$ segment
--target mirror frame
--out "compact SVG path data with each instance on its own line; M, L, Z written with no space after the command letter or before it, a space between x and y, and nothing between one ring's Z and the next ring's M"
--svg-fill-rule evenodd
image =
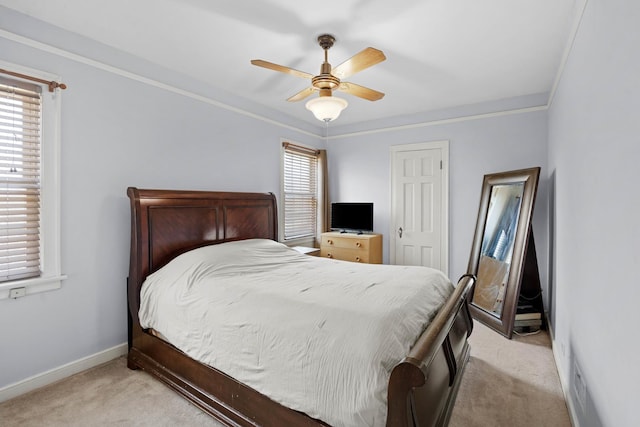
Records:
M475 290L475 284L470 293L469 307L472 317L508 338L512 337L516 311L523 277L525 261L528 245L533 243L533 239L529 240L531 234L531 223L540 172L540 167L524 169L490 174L484 176L477 221L471 253L469 260L468 272L477 276L484 232L488 215L488 209L493 186L500 185L524 183L523 193L515 237L511 264L506 286L502 312L499 316L473 303L473 297Z

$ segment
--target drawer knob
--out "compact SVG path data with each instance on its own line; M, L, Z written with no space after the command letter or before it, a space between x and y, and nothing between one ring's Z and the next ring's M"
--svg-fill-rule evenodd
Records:
M331 253L327 253L327 257L329 258L333 258L332 254Z
M356 263L357 262L360 262L360 257L359 256L355 258Z
M327 242L329 244L333 244L333 241L330 239L328 239Z
M360 242L356 242L356 246L359 248L362 246Z

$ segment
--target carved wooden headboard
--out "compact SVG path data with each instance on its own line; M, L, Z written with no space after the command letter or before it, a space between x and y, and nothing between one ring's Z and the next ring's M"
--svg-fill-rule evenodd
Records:
M198 247L230 241L254 238L264 238L277 240L277 212L275 196L271 193L255 193L157 190L139 189L130 186L127 190L131 205L131 248L128 291L130 304L137 304L133 312L138 312L140 288L145 278L181 253Z

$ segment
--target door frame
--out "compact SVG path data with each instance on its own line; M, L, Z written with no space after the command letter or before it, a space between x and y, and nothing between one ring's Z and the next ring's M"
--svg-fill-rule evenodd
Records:
M394 145L390 146L390 155L391 187L390 191L391 201L389 244L390 263L395 265L396 259L396 249L397 211L395 189L396 180L395 154L399 152L408 151L420 151L425 150L440 149L442 154L442 167L441 192L442 196L441 211L441 269L448 277L449 273L449 169L449 140L441 140L439 141Z

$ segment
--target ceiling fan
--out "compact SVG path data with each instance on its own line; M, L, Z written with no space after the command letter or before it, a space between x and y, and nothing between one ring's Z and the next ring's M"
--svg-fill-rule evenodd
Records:
M346 100L332 96L332 91L341 91L371 101L375 101L384 97L384 93L359 85L341 80L387 59L383 52L371 47L366 48L336 67L332 67L328 60L328 51L333 45L336 39L332 35L324 34L317 37L319 45L324 49L324 61L321 65L320 74L315 76L311 74L262 60L251 60L251 64L311 80L311 86L304 89L288 98L287 101L294 102L303 100L315 92L319 91L319 97L308 101L306 106L319 119L327 122L335 119L348 104Z

